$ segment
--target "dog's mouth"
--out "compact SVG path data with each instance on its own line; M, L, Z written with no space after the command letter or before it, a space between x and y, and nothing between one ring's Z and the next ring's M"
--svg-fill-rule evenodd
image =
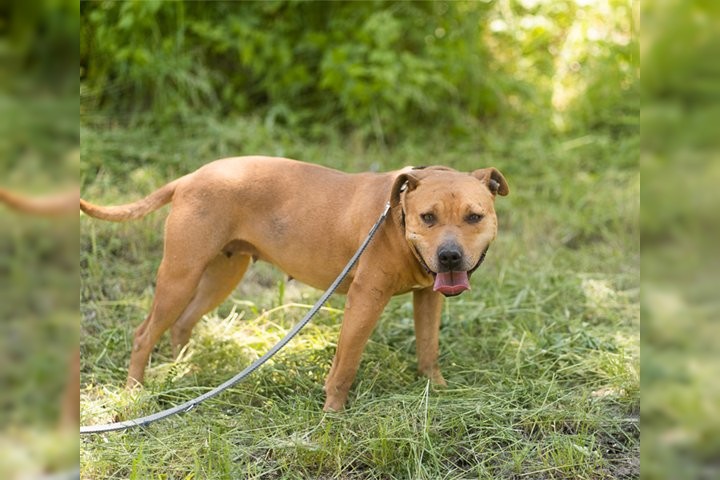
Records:
M420 262L427 272L431 274L434 278L433 290L441 293L447 297L457 296L467 290L471 289L469 282L470 276L477 270L484 260L488 250L489 246L485 248L475 266L471 269L467 271L455 271L435 272L431 270L420 253L413 244L416 255Z
M433 285L433 290L441 293L447 297L453 297L460 294L466 290L470 290L470 277L481 265L490 246L488 245L483 252L474 267L467 271L462 271L434 272L428 268L428 270L435 278L435 282ZM423 264L427 267L423 259Z
M433 290L441 293L447 297L455 296L465 291L470 289L469 280L469 272L463 271L449 271L443 272L433 273L435 279L433 287Z

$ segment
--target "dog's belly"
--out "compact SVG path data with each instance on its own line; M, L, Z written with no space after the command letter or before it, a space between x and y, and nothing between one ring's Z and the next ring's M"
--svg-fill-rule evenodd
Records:
M346 259L344 255L327 253L327 250L315 249L298 252L298 247L278 248L257 247L253 243L243 240L233 240L226 245L222 252L228 258L234 255L249 255L256 261L262 261L272 264L297 281L321 290L327 289L340 273L352 254L347 255ZM335 292L340 293L346 293L352 281L353 273L352 270Z

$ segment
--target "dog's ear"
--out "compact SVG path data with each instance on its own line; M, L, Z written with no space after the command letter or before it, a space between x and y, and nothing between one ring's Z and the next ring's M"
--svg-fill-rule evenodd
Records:
M414 190L417 186L419 181L417 177L409 173L403 173L396 178L392 186L390 199L391 207L397 206L400 202L402 192L408 192Z
M493 167L488 167L490 168L479 169L472 172L471 174L487 185L488 189L495 195L505 196L509 194L509 187L506 180L500 171Z

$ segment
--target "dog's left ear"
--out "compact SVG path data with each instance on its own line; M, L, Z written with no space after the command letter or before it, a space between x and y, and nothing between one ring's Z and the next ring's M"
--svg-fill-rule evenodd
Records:
M509 187L506 180L500 171L493 167L488 167L490 168L479 169L472 172L471 174L487 185L489 190L495 195L505 196L509 194Z
M396 178L392 186L390 199L391 203L391 207L397 206L400 202L402 192L414 190L417 186L419 182L418 178L409 173L403 173Z

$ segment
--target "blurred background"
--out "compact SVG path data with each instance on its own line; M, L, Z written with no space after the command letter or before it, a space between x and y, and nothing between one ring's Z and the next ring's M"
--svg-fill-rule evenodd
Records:
M720 5L716 2L666 0L643 3L642 84L642 149L641 162L643 177L641 226L643 254L642 337L642 378L643 472L647 478L717 478L720 468L720 348L718 344L720 333L718 293L720 286L720 255L718 251L720 185L720 135L720 61L715 53L720 47Z
M77 92L79 87L77 75L79 27L79 7L76 1L6 1L0 7L0 195L0 357L0 478L38 478L44 475L78 471L77 409L62 406L74 369L73 358L77 352L79 324L78 287L78 218L76 208L61 208L55 215L11 207L5 201L7 192L31 202L42 202L66 198L78 191L79 149Z

